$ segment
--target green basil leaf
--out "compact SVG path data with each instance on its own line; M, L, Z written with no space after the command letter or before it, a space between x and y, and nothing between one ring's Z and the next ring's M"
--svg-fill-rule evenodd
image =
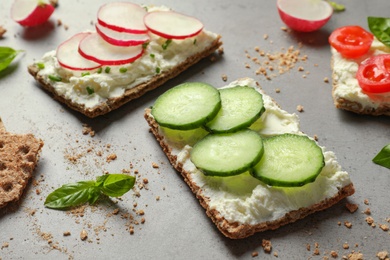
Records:
M85 203L89 201L96 201L97 199L95 199L96 194L91 195L91 188L95 188L95 181L82 181L77 183L67 184L62 186L49 194L45 201L44 205L49 208L56 209L63 209L80 205Z
M0 71L1 71L7 68L13 60L21 51L18 51L13 49L9 47L0 47Z
M340 12L345 11L345 6L341 4L339 4L333 1L328 1L330 0L326 1L329 3L335 12Z
M105 174L105 175L100 176L96 178L95 186L100 187L102 187L105 180L108 178L109 174Z
M121 196L130 190L134 185L135 181L135 177L123 174L110 174L104 176L108 176L104 179L103 185L101 186L101 190L105 195L113 197L117 197Z
M88 196L88 203L92 205L96 203L96 202L99 198L101 194L101 191L99 187L93 186L95 187L90 187L88 191L89 195Z
M373 162L377 164L390 169L390 144L388 144L373 158Z
M374 35L377 39L387 46L390 47L390 18L374 17L369 17L367 18L368 22L368 25L370 30Z

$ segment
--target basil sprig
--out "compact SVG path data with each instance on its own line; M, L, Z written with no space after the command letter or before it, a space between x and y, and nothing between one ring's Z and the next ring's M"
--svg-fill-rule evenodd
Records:
M0 71L1 71L7 68L16 56L21 52L23 51L19 50L15 50L9 47L1 47L0 45Z
M376 17L368 17L367 19L369 28L370 30L374 35L377 39L387 46L390 47L390 18Z
M113 197L117 197L121 196L130 190L134 185L135 181L135 177L123 174L108 174L97 177L95 181L82 181L64 185L49 194L46 199L44 205L49 208L56 209L64 209L77 206L86 203L93 204L103 195Z
M377 164L390 169L390 144L389 144L382 148L382 150L373 158L373 162Z

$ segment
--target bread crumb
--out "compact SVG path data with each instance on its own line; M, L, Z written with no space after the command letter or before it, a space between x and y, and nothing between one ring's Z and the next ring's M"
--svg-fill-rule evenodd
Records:
M365 205L369 205L369 201L366 199L365 198L364 203Z
M272 250L272 245L270 240L263 239L262 242L262 246L265 253L270 253Z
M315 248L314 252L312 253L315 255L320 255L320 252L318 248Z
M2 26L0 26L0 38L3 38L4 34L8 31Z
M304 69L301 65L299 68L298 66L298 71L304 71Z
M298 105L296 109L298 112L304 112L304 107L302 105Z
M357 204L347 203L346 204L346 208L347 208L349 212L353 213L358 209L358 205Z
M9 243L8 242L4 242L1 247L1 249L8 248L9 247Z
M63 236L70 236L71 234L71 232L69 231L65 231L64 233L63 231Z
M384 231L389 231L389 226L385 224L381 224L379 225L380 229L382 229Z
M276 252L275 251L273 255L276 257L278 257L278 253Z
M306 246L307 251L310 251L311 250L311 246L312 245L308 244Z
M344 224L344 226L348 227L346 228L351 228L352 227L352 223L348 221L345 221Z
M333 258L337 258L338 257L338 253L335 251L331 251L330 254Z
M368 208L364 210L366 211L362 212L367 215L370 215L371 213L371 212L370 208Z
M155 168L159 168L159 165L157 163L153 162L152 163L152 167Z
M280 93L282 91L278 88L276 88L275 91L276 93Z
M83 229L80 234L80 238L83 242L84 241L88 238L88 235L87 231Z
M222 76L221 76L223 81L225 81L226 82L228 78L226 74L222 74Z
M364 258L363 254L359 252L352 252L354 253L350 253L348 256L348 259L351 260L363 260Z
M117 157L115 153L111 153L113 154L109 154L106 159L106 163L107 161L108 163L117 159Z
M315 134L313 137L314 140L317 141L319 140L318 136Z
M329 79L330 78L326 77L322 80L326 83L329 83Z
M251 256L252 254L252 257L255 257L259 255L260 254L256 251L252 252Z
M288 28L283 26L280 28L281 30L287 32L288 30Z
M343 245L343 249L349 249L349 244L348 243L344 243Z
M269 37L268 34L264 34L263 37L266 41Z
M373 225L374 223L374 219L370 216L368 217L364 220L368 223L366 224Z
M387 251L380 251L382 252L378 252L376 256L381 260L385 260L389 259L389 255Z

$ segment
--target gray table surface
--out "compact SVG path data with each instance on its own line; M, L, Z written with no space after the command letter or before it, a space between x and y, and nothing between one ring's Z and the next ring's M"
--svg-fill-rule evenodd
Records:
M37 84L27 72L27 66L66 39L78 32L92 28L98 7L107 1L61 1L49 23L37 28L26 29L11 20L9 13L12 0L0 2L0 24L8 30L0 45L25 50L25 54L7 70L0 73L0 115L9 131L16 133L32 133L46 142L34 177L18 207L0 211L0 259L231 259L252 259L252 253L257 252L261 259L281 259L317 259L332 258L331 251L337 252L339 259L354 252L361 252L365 259L377 259L376 253L390 250L390 233L379 228L380 223L390 225L386 220L390 218L389 188L390 184L390 171L371 162L376 153L390 141L390 117L362 116L336 109L331 98L331 83L324 83L324 77L331 78L330 53L327 38L336 27L354 24L367 28L366 16L389 16L390 1L340 0L348 8L345 12L335 13L327 25L317 32L305 34L283 31L274 1L245 0L239 1L213 0L166 1L156 0L152 4L169 6L178 11L195 16L204 22L206 28L223 36L225 54L215 62L204 60L161 87L109 114L95 119L90 119L69 109L55 100ZM149 131L143 116L144 109L152 104L159 95L171 87L185 81L203 81L219 87L225 84L221 77L225 73L230 81L242 77L254 77L263 87L286 111L299 114L302 130L310 136L318 135L320 144L335 152L343 168L349 172L356 189L356 194L331 208L274 231L263 232L242 240L232 240L224 237L216 228L180 176L172 167ZM101 203L94 207L86 207L82 213L49 210L43 207L44 198L54 189L65 183L94 178L104 172L120 172L124 169L137 174L139 180L146 178L148 182L143 189L137 188L140 196L135 196L135 192L129 192L119 200ZM245 63L251 63L245 56L245 50L253 54L255 45L270 53L292 46L296 47L302 42L301 54L308 56L308 61L300 63L289 72L269 80L255 73L255 66L245 69ZM264 238L272 242L272 254L265 253L260 245ZM367 215L362 212L369 208L377 227L370 227L366 222ZM83 124L90 126L97 134L93 137L83 134ZM352 214L345 207L347 202L359 205L359 209ZM88 233L88 240L82 241L79 235L83 229ZM114 152L118 158L108 163L106 157ZM297 104L305 108L302 114L296 111ZM68 156L78 156L78 160L73 164ZM352 223L351 229L344 226L344 221ZM129 225L134 225L134 235L129 232ZM304 67L305 72L298 72L298 66ZM301 77L306 71L310 72L306 78ZM345 243L349 245L348 249L342 248ZM63 25L56 25L59 18ZM160 168L152 168L154 162ZM317 245L319 255L314 254ZM281 93L274 93L277 87ZM70 236L63 236L69 230ZM141 209L145 215L138 214Z

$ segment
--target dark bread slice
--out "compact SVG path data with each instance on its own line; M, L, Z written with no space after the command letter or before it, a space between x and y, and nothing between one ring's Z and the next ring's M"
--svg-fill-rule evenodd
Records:
M182 163L178 162L177 156L172 152L173 148L168 142L165 136L163 135L159 125L154 119L151 113L151 108L146 108L144 116L150 127L150 130L156 138L173 167L179 172L180 172L185 181L197 198L202 206L206 211L207 216L210 217L220 231L227 237L234 239L241 239L252 235L257 232L276 229L284 225L294 222L307 216L315 212L326 209L337 203L344 198L351 195L355 192L353 184L351 183L342 187L338 188L338 192L332 196L309 206L300 208L297 210L293 210L287 213L283 217L270 221L266 221L254 224L248 224L228 221L219 211L210 206L210 197L206 196L201 188L194 180L191 176L191 173L185 170Z
M340 84L339 79L334 68L334 56L333 54L331 59L332 77L332 95L334 103L337 108L353 112L359 114L363 114L377 116L383 115L390 116L390 96L387 102L383 102L377 107L366 106L362 105L362 103L355 100L352 100L347 97L341 97L335 94L336 89L338 88Z
M31 134L13 134L6 131L0 119L0 208L4 207L9 203L18 201L20 199L27 184L32 177L33 172L38 162L40 150L44 144L42 140L36 138Z
M39 70L36 64L28 65L28 72L48 91L52 94L54 98L71 108L82 113L91 118L106 114L111 111L118 108L126 103L143 95L147 92L152 90L160 86L170 79L174 78L187 69L198 62L202 59L211 55L220 48L222 44L221 38L219 35L206 49L194 55L189 57L183 62L168 70L156 75L148 81L140 84L130 89L127 89L122 96L108 99L103 103L93 108L87 108L83 105L66 98L64 95L59 95L51 84L38 74Z

